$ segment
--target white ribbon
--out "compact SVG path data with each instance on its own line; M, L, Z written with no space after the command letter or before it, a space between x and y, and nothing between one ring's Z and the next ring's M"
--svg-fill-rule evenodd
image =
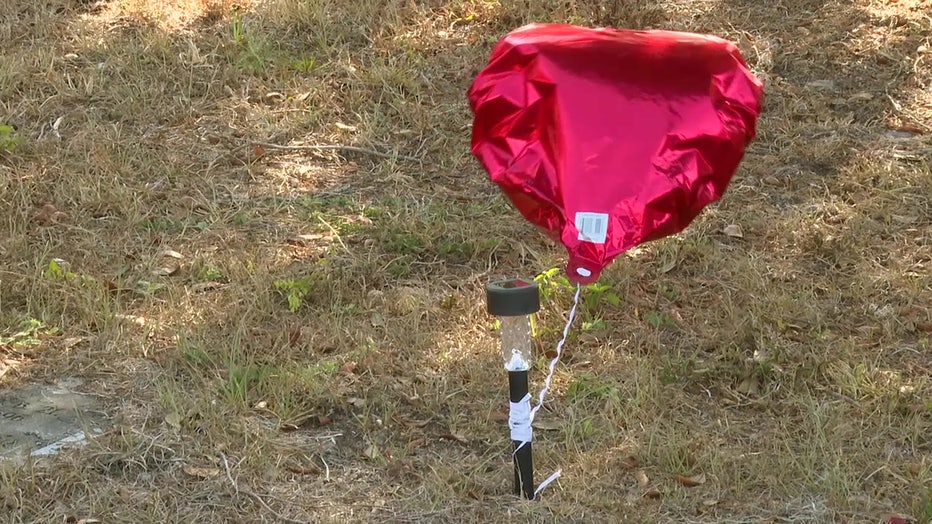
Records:
M534 493L535 497L545 488L551 483L560 477L562 473L562 469L555 472L549 477L539 484Z
M525 444L532 441L533 436L530 404L531 398L529 393L518 402L511 402L509 413L509 426L511 430L511 439L516 442L522 442L518 449Z
M566 324L563 331L562 337L557 346L556 355L551 361L549 365L549 371L544 386L539 394L538 402L531 412L530 416L532 421L543 404L546 395L550 388L555 369L562 355L563 348L568 336L569 331L577 313L581 291L581 287L578 283L574 299L574 303L572 307Z

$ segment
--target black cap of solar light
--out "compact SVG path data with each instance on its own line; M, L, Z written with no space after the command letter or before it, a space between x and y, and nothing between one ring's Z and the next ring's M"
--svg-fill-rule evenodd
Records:
M532 314L540 310L540 300L539 287L535 281L523 279L512 279L493 282L487 285L487 308L489 313L495 316L523 316Z

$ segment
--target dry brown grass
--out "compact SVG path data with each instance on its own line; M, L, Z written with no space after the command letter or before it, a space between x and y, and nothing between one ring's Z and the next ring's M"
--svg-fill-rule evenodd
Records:
M88 446L45 462L0 466L0 513L10 522L59 522L69 516L115 522L409 521L430 522L878 522L890 512L932 522L932 132L932 6L927 0L563 2L270 0L265 2L114 0L108 2L7 0L0 9L0 125L15 126L16 148L0 145L0 332L7 337L29 318L58 329L27 350L12 340L0 345L0 387L77 375L108 400L115 427ZM532 20L669 28L713 33L737 40L768 89L760 132L728 194L682 235L643 246L615 262L587 298L536 439L538 472L564 468L564 476L535 504L510 499L504 377L483 300L484 283L498 276L530 276L562 264L564 256L508 208L468 153L467 86L505 31ZM572 294L558 279L546 279L540 349L553 347ZM422 159L412 162L349 152L275 150L254 143L350 145ZM673 476L700 474L706 483L683 488ZM719 233L727 223L742 226L741 240ZM645 498L639 470L660 496ZM293 289L294 313L280 289Z

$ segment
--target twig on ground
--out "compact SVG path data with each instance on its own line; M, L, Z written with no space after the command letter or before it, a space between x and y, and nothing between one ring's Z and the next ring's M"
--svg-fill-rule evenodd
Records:
M418 158L390 152L384 152L372 149L355 146L343 145L284 145L262 142L254 142L255 145L270 149L290 151L327 151L352 152L389 159L394 159L420 163L422 160Z
M247 495L253 499L268 512L281 521L290 524L308 524L305 522L291 519L282 515L269 506L261 496L247 489L241 489L233 479L227 459L225 455L221 453L221 457L223 461L226 474L227 477L233 487L236 495L242 493Z
M330 480L330 470L329 466L322 456L319 457L325 468L325 482L329 482Z
M227 477L234 489L237 494L239 493L238 487L231 474L230 467L225 454L221 453L221 457L223 461L225 470Z
M338 437L344 436L342 432L337 432L335 433L330 433L321 435L313 436L308 436L308 438L315 440L332 440Z

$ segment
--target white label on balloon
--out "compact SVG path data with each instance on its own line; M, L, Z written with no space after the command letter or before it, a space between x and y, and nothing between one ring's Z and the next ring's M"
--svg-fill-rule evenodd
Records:
M603 245L606 241L609 219L609 215L604 213L577 212L575 218L575 226L579 232L578 239L580 240Z

